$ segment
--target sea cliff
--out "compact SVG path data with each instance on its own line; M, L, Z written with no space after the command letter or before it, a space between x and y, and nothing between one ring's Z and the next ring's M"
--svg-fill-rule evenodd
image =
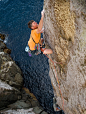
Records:
M65 114L86 114L86 1L84 0L44 0L45 19L44 20L44 36L46 47L50 48L53 50L53 54L48 57L53 60L54 64L53 64L51 60L50 59L50 76L52 84L54 90L54 94L57 102L56 102L60 107L60 108L64 110ZM55 70L56 68L57 76L56 75ZM55 65L55 69L54 66L54 65Z

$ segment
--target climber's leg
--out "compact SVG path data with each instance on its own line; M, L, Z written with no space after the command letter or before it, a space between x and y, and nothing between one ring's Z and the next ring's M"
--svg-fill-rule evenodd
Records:
M52 54L53 52L51 49L41 48L41 50L43 53L44 54Z

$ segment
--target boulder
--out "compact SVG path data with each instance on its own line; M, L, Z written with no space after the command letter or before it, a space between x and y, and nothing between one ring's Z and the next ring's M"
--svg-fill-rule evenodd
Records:
M0 50L2 53L3 49L5 49L6 48L6 45L2 41L0 41ZM2 50L2 51L1 50Z
M6 53L11 54L11 50L9 49L4 49L5 54Z
M4 81L13 87L18 88L16 89L21 89L21 88L23 84L23 80L22 73L20 69L11 58L9 55L3 52L0 52L0 64L1 62L0 67L0 78L3 82Z
M20 91L12 87L4 82L0 80L0 109L1 109L14 102L20 98L21 98L21 94Z
M8 107L2 110L0 110L0 114L7 114L5 113L9 114L7 113L11 114L9 113L13 114L15 113L16 114L22 113L22 114L26 113L24 114L48 114L48 113L44 111L44 110L40 105L38 101L35 96L31 93L30 92L27 88L23 88L21 92L22 99L21 97L21 99L16 101L16 102L11 104L7 106Z
M23 80L22 73L20 69L12 59L9 54L11 53L11 50L6 47L6 44L3 43L3 41L0 41L0 109L7 106L7 105L12 103L19 99L21 99L21 94L20 90L22 89L23 84ZM5 35L2 35L1 37L1 33L0 36L1 39L2 37L2 36L4 37Z
M0 38L3 40L5 40L5 36L7 35L3 34L0 33Z
M11 54L11 50L7 48L5 43L2 42L4 41L0 41L0 52L4 52L10 54Z

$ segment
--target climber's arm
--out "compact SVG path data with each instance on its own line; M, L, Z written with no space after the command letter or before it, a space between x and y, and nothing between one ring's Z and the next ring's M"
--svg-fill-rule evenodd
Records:
M36 32L38 33L42 33L43 22L44 16L44 11L42 11L41 14L41 16L42 14L41 19L39 23L38 28Z

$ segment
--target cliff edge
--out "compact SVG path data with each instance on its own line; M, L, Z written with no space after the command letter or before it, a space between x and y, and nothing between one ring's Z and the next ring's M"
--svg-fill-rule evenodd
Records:
M57 102L56 103L64 110L65 114L86 114L86 4L85 6L86 2L85 0L44 0L44 8L45 12L44 25L44 36L46 47L50 48L53 50L53 54L48 56L54 61L55 64L55 69L54 69L52 62L50 60L50 72L49 72L52 84L54 90L54 94ZM59 86L55 74L55 70L56 69L57 73L57 76L59 81ZM60 89L59 91L59 87L60 86ZM62 97L61 96L62 93Z

